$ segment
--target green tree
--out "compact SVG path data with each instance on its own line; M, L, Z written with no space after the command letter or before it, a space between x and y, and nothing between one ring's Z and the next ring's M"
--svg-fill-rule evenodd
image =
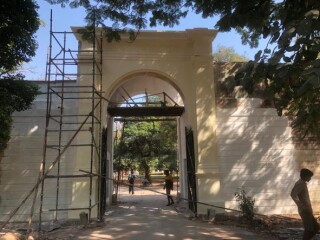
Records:
M28 109L38 92L37 86L31 82L23 81L24 77L21 73L15 72L21 63L30 61L35 54L36 46L35 35L40 23L37 12L38 6L33 0L17 0L15 1L2 1L0 4L0 44L1 48L0 55L0 130L0 151L4 149L10 137L10 129L12 121L12 117L11 116L14 111L20 111Z
M229 31L233 29L240 33L244 44L248 44L252 47L257 47L260 38L269 39L267 46L256 54L254 61L249 62L237 77L237 83L251 94L257 86L263 85L265 91L273 102L280 116L286 113L292 118L294 128L299 136L313 135L320 141L320 103L319 98L320 80L320 61L319 57L320 45L320 0L248 0L244 1L232 0L149 0L142 1L138 0L94 0L90 1L84 0L47 0L52 3L64 5L69 3L71 7L84 7L88 14L86 18L90 27L94 24L105 27L109 40L120 39L119 32L126 31L132 34L131 28L137 30L160 25L173 27L178 24L180 19L187 16L188 12L193 11L205 18L220 17L214 26L220 31Z
M230 47L219 46L216 52L213 53L213 60L217 62L247 62L249 59L244 56L242 56L237 53L236 52L234 48Z
M14 71L21 63L30 61L35 54L35 52L37 45L35 38L35 34L39 27L40 22L37 11L38 7L36 3L32 0L17 0L13 1L2 1L0 5L0 41L2 49L0 52L0 70L2 75Z
M115 152L114 159L122 159L122 163L126 166L122 169L134 170L137 169L140 171L144 172L144 176L150 183L151 181L150 174L151 170L159 169L159 165L163 168L168 167L172 168L176 167L176 163L171 163L176 161L176 132L175 127L171 122L171 126L174 126L174 129L167 126L168 123L156 121L145 121L141 120L140 122L128 120L123 125L123 132L121 138L115 148ZM161 159L162 163L159 163L159 159Z
M161 150L158 161L156 166L156 170L160 170L169 169L171 173L172 171L178 172L177 159L177 125L175 121L165 121L163 122L159 122L160 126L160 130Z

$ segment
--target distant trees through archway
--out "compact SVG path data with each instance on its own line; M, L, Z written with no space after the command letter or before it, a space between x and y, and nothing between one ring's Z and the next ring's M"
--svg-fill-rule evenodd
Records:
M166 117L143 116L139 117L127 117L115 118L114 131L114 170L118 172L122 171L127 172L135 171L136 172L151 183L152 178L150 174L168 169L172 172L178 173L177 152L177 124L176 117ZM134 97L136 104L145 105L147 101L149 105L162 107L163 103L160 98L154 95L146 100L143 95L137 95Z

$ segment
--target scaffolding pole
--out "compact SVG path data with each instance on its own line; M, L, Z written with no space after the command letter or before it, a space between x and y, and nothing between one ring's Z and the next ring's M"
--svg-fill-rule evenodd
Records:
M76 50L70 43L70 38L75 38L75 32L53 32L53 23L52 12L51 10L50 23L50 43L46 70L47 92L47 101L46 124L44 137L43 158L41 165L39 178L40 182L35 190L35 195L38 193L37 188L41 184L39 200L39 230L43 221L52 220L56 221L69 215L71 211L87 211L89 219L92 218L92 208L99 206L98 198L93 198L96 191L93 184L101 170L93 166L100 166L102 106L102 31L96 32L96 27L93 28L92 35L91 49L81 50L76 43ZM68 192L65 188L73 189L80 182L87 186L87 201L81 200L84 206L66 204L66 200ZM79 152L88 157L83 161L90 174L80 174L68 165L75 166ZM79 66L90 64L92 69L86 71L79 72ZM85 59L79 59L74 57L74 55L86 55ZM82 106L89 110L87 114L81 111ZM47 166L55 167L49 171L54 172L49 175ZM85 79L85 84L80 83L80 79ZM55 164L52 166L52 160ZM71 143L68 139L72 139Z

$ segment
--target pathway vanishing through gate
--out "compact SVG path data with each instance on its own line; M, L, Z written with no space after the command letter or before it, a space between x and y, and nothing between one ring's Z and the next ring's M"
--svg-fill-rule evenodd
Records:
M128 188L121 185L118 197L118 203L107 208L105 219L105 225L100 228L95 228L77 229L76 232L72 233L73 239L88 239L93 240L104 239L113 240L117 239L136 240L146 239L159 240L171 239L178 240L198 240L231 239L260 240L269 239L254 233L242 229L228 226L221 226L206 222L189 219L188 203L183 202L170 206L166 206L167 201L166 196L162 195L164 191L160 186L154 187L150 187L151 191L146 188L136 188L134 195L128 193ZM49 233L50 237L61 235L60 231ZM158 194L153 191L159 192Z

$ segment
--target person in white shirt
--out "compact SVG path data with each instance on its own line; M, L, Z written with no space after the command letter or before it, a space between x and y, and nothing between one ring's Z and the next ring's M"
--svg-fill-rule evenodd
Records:
M308 190L306 182L310 182L312 175L313 177L313 172L308 169L304 168L300 170L300 178L295 184L291 192L291 196L293 200L296 204L298 208L298 211L303 223L304 229L304 231L303 240L308 240L313 238L319 230L319 225L317 221L313 215L313 212L311 204Z

